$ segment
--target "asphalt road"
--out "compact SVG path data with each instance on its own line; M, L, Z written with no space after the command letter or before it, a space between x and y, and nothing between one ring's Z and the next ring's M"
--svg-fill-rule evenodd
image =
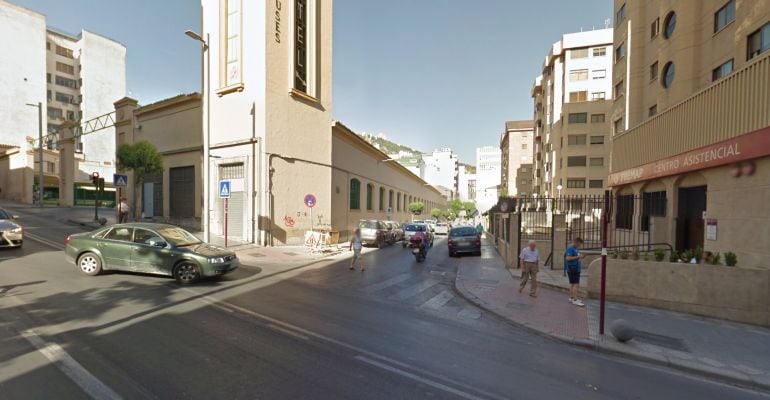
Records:
M270 275L250 265L223 279L182 288L168 278L126 274L108 274L97 277L83 276L65 262L60 248L68 232L78 230L45 218L22 215L28 236L23 249L0 252L0 399L156 398L161 399L652 399L758 399L766 396L551 341L510 325L462 301L451 288L458 260L447 257L444 240L439 240L425 263L417 264L409 251L395 245L365 256L366 272L348 270L346 262L327 262Z

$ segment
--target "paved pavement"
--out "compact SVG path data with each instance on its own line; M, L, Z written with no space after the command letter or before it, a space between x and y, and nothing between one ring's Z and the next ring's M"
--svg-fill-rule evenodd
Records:
M743 386L770 390L770 329L661 310L608 302L606 314L607 328L605 336L598 333L599 305L596 300L586 300L586 308L576 307L568 302L568 296L563 289L567 284L556 282L558 274L546 273L544 278L549 285L541 285L536 299L528 295L529 287L522 293L518 293L520 270L507 270L492 245L487 244L489 256L480 263L460 262L455 286L468 300L518 325L527 327L536 332L567 342L648 362L664 365ZM624 344L614 339L609 332L609 323L622 318L637 331L637 338Z

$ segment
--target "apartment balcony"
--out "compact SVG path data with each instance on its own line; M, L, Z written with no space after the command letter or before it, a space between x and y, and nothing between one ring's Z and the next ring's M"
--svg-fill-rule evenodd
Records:
M612 159L611 172L615 173L633 169L710 145L719 144L770 126L770 52L766 52L755 61L677 104L636 126L615 136L612 142ZM748 152L751 145L743 146Z

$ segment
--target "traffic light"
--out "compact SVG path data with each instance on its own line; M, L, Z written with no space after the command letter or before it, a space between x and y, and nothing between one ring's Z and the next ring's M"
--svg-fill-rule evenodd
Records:
M93 172L91 176L93 184L98 187L99 177L99 173L97 172Z
M104 193L105 183L105 179L103 178L98 178L97 189L100 194L100 198L103 193Z

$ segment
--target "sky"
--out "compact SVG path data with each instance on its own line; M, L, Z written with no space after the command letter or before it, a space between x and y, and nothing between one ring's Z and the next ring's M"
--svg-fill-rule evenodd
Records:
M611 18L613 0L334 0L333 117L359 133L383 133L391 140L425 151L443 147L453 148L463 162L475 164L475 148L487 145L497 146L506 120L532 118L531 86L551 45L564 33L603 28L605 19ZM127 48L127 94L145 104L178 94L200 90L200 47L182 33L187 29L199 30L200 24L200 2L195 0L11 0L15 3L45 14L50 26L75 34L84 29L101 34L123 43Z

